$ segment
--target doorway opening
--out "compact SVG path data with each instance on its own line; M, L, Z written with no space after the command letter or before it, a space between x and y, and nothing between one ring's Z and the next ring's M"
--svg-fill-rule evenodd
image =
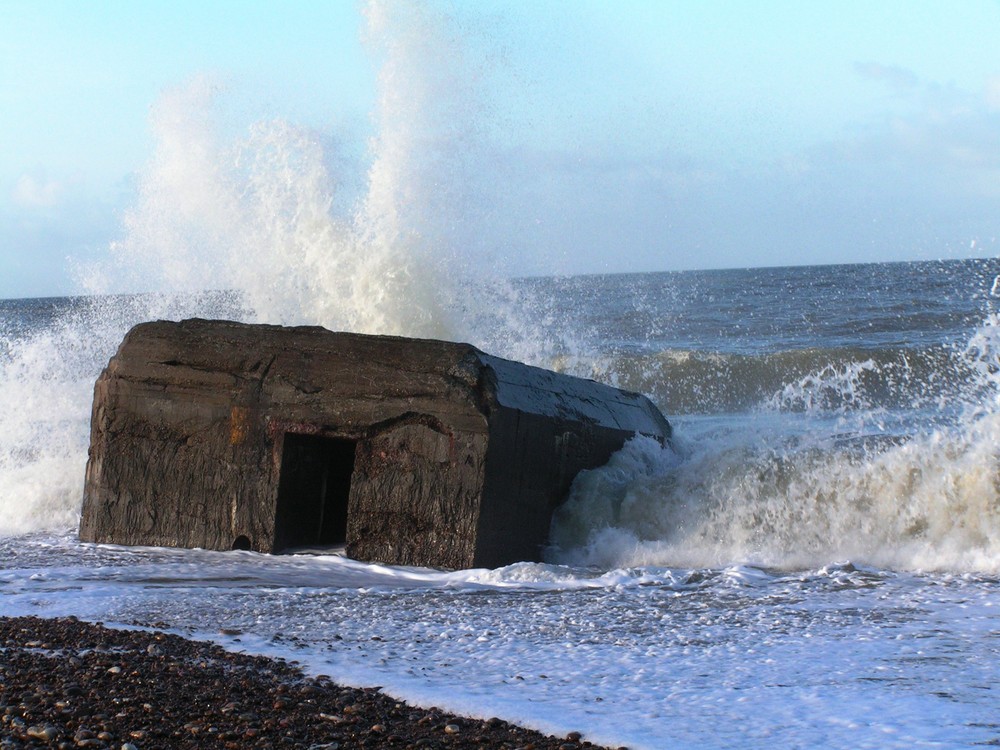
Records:
M275 551L297 547L327 547L345 544L349 498L355 457L356 440L290 433L285 433L283 443L276 515Z

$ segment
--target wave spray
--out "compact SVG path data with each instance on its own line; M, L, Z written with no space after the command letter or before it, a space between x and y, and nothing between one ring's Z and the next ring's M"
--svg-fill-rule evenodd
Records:
M531 361L544 361L547 344L522 317L526 304L504 278L511 248L484 231L492 208L483 191L490 180L489 149L480 138L482 110L459 35L449 32L446 20L416 5L372 2L366 8L370 44L381 63L375 129L366 157L326 134L281 119L258 122L235 135L222 116L223 90L204 76L164 93L151 114L155 154L140 176L136 201L123 220L123 237L111 247L108 260L78 269L84 296L46 330L6 338L0 353L0 412L5 416L0 442L0 533L71 527L77 518L87 443L87 423L94 380L129 327L145 319L203 316L291 325L312 323L336 330L466 340L498 354Z
M932 351L939 401L930 402L927 381L903 382L892 362L876 365L869 357L838 367L827 365L789 382L744 414L681 420L677 445L665 449L649 439L635 439L606 466L580 475L554 521L552 561L610 569L643 566L721 567L736 562L780 569L816 569L842 562L899 570L1000 572L1000 366L1000 318L991 313L969 339L942 361L941 352ZM908 409L888 409L872 395L890 392L893 404L910 397ZM655 376L670 379L669 369Z

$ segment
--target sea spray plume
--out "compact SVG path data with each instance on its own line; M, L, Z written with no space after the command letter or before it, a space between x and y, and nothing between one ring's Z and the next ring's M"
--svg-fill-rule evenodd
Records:
M970 418L982 414L987 414L1000 410L1000 315L992 312L971 338L961 354L962 361L970 367L975 376L973 380L974 385L968 394L967 409Z
M197 314L236 317L246 315L246 309L231 295L196 291L228 286L226 275L220 273L220 248L237 246L243 213L222 144L207 113L207 106L218 90L208 79L197 79L188 87L167 92L153 113L152 123L158 144L153 160L140 179L137 204L125 217L125 238L112 247L108 262L79 268L81 286L93 296L78 299L57 319L43 328L33 325L23 337L7 341L0 367L0 413L4 414L0 442L0 534L73 527L79 512L93 383L128 329L140 321L159 317L178 318ZM108 295L112 290L147 293Z
M155 155L141 176L138 201L125 217L125 237L114 245L111 262L89 274L89 291L152 289L168 292L204 289L229 289L239 296L244 321L319 325L338 330L468 340L495 353L545 364L551 343L538 329L538 305L510 285L500 251L510 239L490 232L497 227L488 189L495 152L483 134L479 69L489 61L468 62L467 45L445 17L420 5L372 2L366 9L369 45L380 64L379 97L366 166L333 155L338 143L329 137L282 120L259 121L238 135L225 126L225 90L216 82L202 76L164 94L150 120L157 145ZM366 176L333 173L332 164L352 164ZM364 183L359 195L342 188Z
M242 219L237 190L230 174L228 149L218 132L216 108L222 87L207 76L197 76L185 85L165 90L151 110L149 123L155 145L150 161L137 175L137 192L132 206L123 214L123 238L112 243L108 260L79 269L81 287L91 294L150 292L167 293L217 287L224 281L219 275L218 254L235 240L234 231Z
M487 103L486 72L497 64L489 40L467 28L458 29L455 21L425 4L373 1L365 5L368 44L380 62L379 91L367 192L357 218L359 238L367 248L398 248L402 255L388 272L392 283L404 293L392 295L394 304L416 303L415 309L399 311L408 320L419 313L436 322L442 337L467 340L497 354L538 364L549 364L557 347L543 329L548 313L542 303L508 281L516 253L508 217L497 219L502 159L488 135L495 113ZM474 52L471 36L479 43Z
M543 315L507 282L497 253L506 240L490 236L483 223L493 209L480 188L493 177L476 119L482 115L473 92L478 78L461 71L461 36L424 6L372 3L368 9L372 35L384 38L380 102L367 170L344 176L331 171L333 138L276 118L242 129L226 117L226 89L207 75L165 92L150 115L156 151L138 177L136 201L124 218L122 239L114 244L106 262L78 268L81 288L93 296L56 324L16 342L6 340L0 370L0 396L5 432L0 438L0 533L71 525L78 513L93 382L127 330L141 320L201 316L287 324L319 324L342 330L465 339L501 355L546 364L555 345L536 323ZM361 196L344 195L343 185L365 184Z
M154 108L151 125L157 146L152 159L141 174L137 202L124 218L125 237L113 245L110 262L87 278L89 291L150 289L167 294L209 289L231 290L240 299L241 318L251 321L291 324L321 324L351 331L400 333L401 321L389 319L370 288L384 256L362 253L352 218L333 214L335 181L325 167L324 143L318 134L277 119L253 124L237 139L223 137L219 86L204 78L166 92ZM213 309L195 309L188 313L213 316Z
M43 331L7 341L7 351L0 359L0 412L3 416L0 432L0 536L44 529L68 529L75 524L79 508L83 462L86 456L86 426L89 417L94 375L106 361L95 342L106 343L107 328L79 308Z
M315 300L326 300L328 289L300 289L322 260L315 248L341 229L324 210L329 200L312 140L277 122L257 127L243 143L225 145L211 116L211 103L220 91L203 78L166 93L153 112L152 124L159 146L140 179L137 203L124 219L125 237L112 247L109 261L83 270L82 284L93 296L80 300L56 323L7 345L0 371L0 399L5 425L0 447L0 533L70 526L77 516L87 443L87 424L94 380L129 328L142 320L202 316L285 322L314 322ZM372 321L357 316L340 319L359 328ZM107 295L107 291L144 290L142 295ZM353 308L342 304L336 309L351 315ZM213 288L233 290L229 293L207 292Z

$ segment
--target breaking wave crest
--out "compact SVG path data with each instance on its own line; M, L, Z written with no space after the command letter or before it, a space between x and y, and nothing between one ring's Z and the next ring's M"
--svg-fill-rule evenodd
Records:
M607 466L580 475L553 523L551 561L611 568L646 565L717 566L737 561L788 569L805 569L845 560L887 568L997 572L1000 565L1000 321L991 315L956 356L967 379L964 391L955 390L952 419L915 426L875 403L861 404L857 381L878 368L870 358L849 369L826 367L779 388L742 419L681 419L675 445L663 448L649 439L633 439ZM841 398L817 397L828 391Z
M974 370L962 347L931 345L922 347L866 348L808 348L755 354L727 353L690 349L672 349L651 352L635 351L608 354L588 359L557 357L551 364L558 369L615 384L626 389L647 394L671 413L729 414L750 410L813 411L857 411L875 408L948 410L968 402Z

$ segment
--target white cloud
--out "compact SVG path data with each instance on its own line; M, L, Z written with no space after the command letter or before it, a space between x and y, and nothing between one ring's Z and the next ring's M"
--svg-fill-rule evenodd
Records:
M71 264L104 252L117 229L118 204L114 199L94 194L93 186L79 175L58 179L50 179L40 171L23 174L5 189L8 200L0 202L0 297L18 297L66 293L76 289Z
M65 181L47 179L44 174L23 174L17 181L11 193L11 200L15 207L26 209L43 209L52 208L62 202L68 191L68 185Z
M883 82L898 91L907 91L916 88L919 83L919 78L913 71L896 66L888 65L870 61L868 62L855 62L854 67L855 71L864 78Z
M927 81L904 69L873 63L855 65L856 71L865 77L885 83L896 93L903 106L884 113L883 119L866 123L862 135L840 143L833 147L845 158L906 168L911 175L924 174L924 180L948 173L976 183L975 171L987 170L994 174L1000 162L1000 75L989 78L982 92L967 91L952 84L943 85Z
M987 80L984 95L985 101L989 109L993 111L1000 111L1000 75L995 75Z
M540 221L523 227L523 242L538 247L538 258L558 256L566 258L564 272L914 259L988 254L997 250L996 242L982 240L970 247L970 238L995 238L1000 231L996 208L1000 190L1000 106L990 108L981 93L927 82L902 69L868 63L858 72L891 88L895 102L842 138L775 158L771 164L703 163L678 155L640 159L615 152L553 155L512 154L510 161L521 164L523 181L538 184L529 201L513 207L505 216L531 215ZM1000 76L991 90L1000 105Z

